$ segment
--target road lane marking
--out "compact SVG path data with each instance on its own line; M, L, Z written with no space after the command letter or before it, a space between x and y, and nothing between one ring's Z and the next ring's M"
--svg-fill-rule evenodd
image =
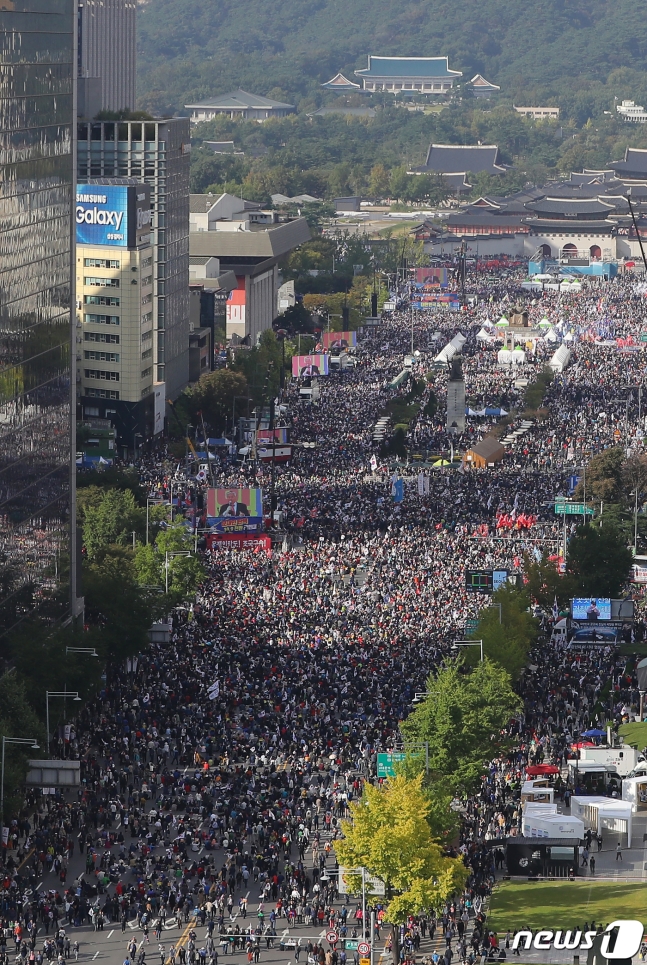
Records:
M97 951L94 955L92 960L94 961L100 955L100 951Z
M110 931L107 937L109 939L111 938L114 933L114 929Z

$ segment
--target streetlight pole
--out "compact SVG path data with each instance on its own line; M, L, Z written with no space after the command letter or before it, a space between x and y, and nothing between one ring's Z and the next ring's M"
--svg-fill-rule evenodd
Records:
M480 650L480 660L482 663L484 659L483 644L482 638L481 640L467 641L457 641L452 645L452 649L462 647L479 646Z
M77 692L69 692L65 691L57 692L52 692L46 691L46 724L47 746L47 757L50 758L50 730L49 707L49 701L50 697L64 698L71 697L75 702L82 700Z
M191 553L188 551L184 551L170 552L166 551L165 556L165 591L168 595L169 564L169 558L173 558L179 556L190 557Z
M5 765L5 746L7 743L26 744L30 744L33 749L40 749L35 739L9 738L2 736L2 743L1 765L0 784L0 818L4 826L4 787Z
M79 653L88 654L93 657L97 657L99 656L95 648L86 648L66 647L66 655L69 653Z

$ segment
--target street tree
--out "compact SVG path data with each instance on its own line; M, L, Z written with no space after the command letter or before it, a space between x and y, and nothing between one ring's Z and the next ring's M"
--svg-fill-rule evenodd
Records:
M351 806L351 820L342 822L344 838L335 845L336 856L341 864L350 869L364 869L384 882L387 902L386 915L393 932L393 965L399 964L398 938L400 925L405 923L409 916L424 913L441 904L463 887L467 877L467 870L461 858L450 858L433 838L427 818L431 805L422 788L422 774L410 779L401 774L387 781L382 788L366 783L361 800ZM361 875L351 874L348 879L350 891L361 891Z
M574 592L581 596L617 598L629 576L633 556L617 527L613 523L605 521L603 516L601 523L587 523L579 527L569 543L566 562L567 572L573 579Z
M213 433L219 435L223 434L232 416L234 397L248 397L248 382L243 372L225 368L203 375L187 394L188 407L193 425L200 425L200 413Z
M429 677L426 688L428 695L399 726L405 743L428 744L429 769L432 777L443 780L444 786L454 793L466 793L477 786L489 761L505 749L509 742L507 726L519 708L520 702L512 687L510 674L502 667L486 657L468 673L462 660L451 662Z
M549 560L549 552L545 551L538 561L527 553L524 558L524 576L526 580L525 589L532 602L546 609L552 609L556 598L560 608L568 605L568 601L573 595L572 579L559 573L555 560Z
M537 623L528 611L528 596L506 583L492 597L492 606L480 611L478 628L474 631L473 638L482 640L484 655L508 671L515 680L527 661L528 654L537 636ZM473 665L481 658L477 648L465 648L464 657L466 663Z

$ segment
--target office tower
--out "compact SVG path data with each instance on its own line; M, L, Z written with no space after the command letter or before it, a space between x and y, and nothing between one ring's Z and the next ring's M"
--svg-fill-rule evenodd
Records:
M132 451L164 428L164 383L154 385L153 344L153 251L151 245L150 187L145 184L115 179L77 185L76 206L77 373L83 420L107 419L116 427L118 447Z
M154 348L155 382L166 382L166 397L174 400L187 383L189 376L189 186L190 138L188 118L173 118L168 120L78 123L78 174L80 183L97 178L130 178L151 185L152 237L154 253Z
M73 220L76 50L76 0L5 0L0 9L0 248L0 330L2 369L0 376L0 636L39 609L52 623L80 610L76 595L76 541L74 480L75 425L72 416L74 370L69 361L73 343L72 308L75 288L71 262Z
M136 0L78 0L78 112L81 117L92 118L100 111L113 111L134 110L136 100Z

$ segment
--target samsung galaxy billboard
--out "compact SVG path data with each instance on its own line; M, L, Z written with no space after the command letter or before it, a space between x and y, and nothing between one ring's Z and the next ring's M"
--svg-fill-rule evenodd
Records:
M77 245L114 246L128 248L137 248L149 243L151 228L150 191L148 185L106 184L77 184L75 217Z

